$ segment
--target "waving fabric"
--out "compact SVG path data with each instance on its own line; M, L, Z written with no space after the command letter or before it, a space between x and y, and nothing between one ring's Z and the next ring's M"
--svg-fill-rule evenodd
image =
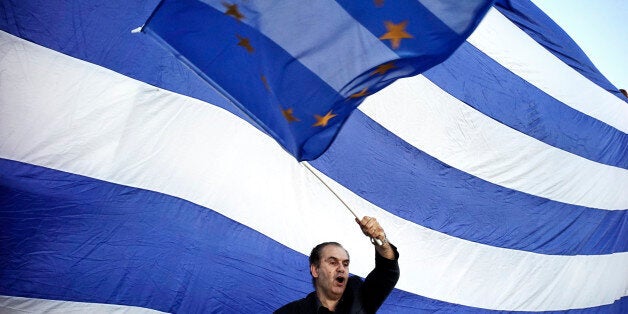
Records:
M331 143L346 119L363 100L400 77L415 75L443 61L457 49L475 28L493 2L489 0L473 0L461 5L459 1L412 0L383 3L361 3L353 1L313 1L304 6L302 2L276 1L229 3L207 0L163 0L142 30L154 37L200 76L232 101L298 160L311 160L320 156Z
M158 1L36 1L7 0L0 3L0 311L239 313L269 312L312 291L306 256L314 245L323 241L339 241L351 252L351 273L364 276L373 268L373 249L342 205L316 178L232 102L208 87L207 83L150 36L138 31L158 5ZM367 98L351 115L325 153L311 162L325 182L359 214L377 217L400 252L401 279L380 311L384 313L519 311L523 312L622 313L628 309L628 235L626 212L628 208L628 102L614 93L596 69L575 66L591 63L564 43L560 55L572 57L566 64L547 43L569 39L565 35L541 40L530 31L541 23L544 29L560 29L532 4L515 6L504 1L491 8L477 28L451 57L420 75L400 79Z

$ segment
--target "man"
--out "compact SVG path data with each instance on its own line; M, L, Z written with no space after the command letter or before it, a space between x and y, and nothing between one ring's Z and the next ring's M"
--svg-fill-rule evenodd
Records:
M396 247L389 243L383 229L375 218L366 216L361 220L356 219L364 234L372 239L378 239L383 243L375 246L375 268L363 281L357 276L349 277L349 253L337 242L327 242L316 245L310 255L310 270L315 291L309 294L306 298L292 302L282 307L275 312L279 314L288 313L326 313L330 312L343 313L375 313L395 286L399 277L398 254Z

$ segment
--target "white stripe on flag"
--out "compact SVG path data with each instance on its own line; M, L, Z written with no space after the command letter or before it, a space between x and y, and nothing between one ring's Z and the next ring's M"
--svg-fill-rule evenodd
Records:
M583 113L599 120L623 132L628 134L628 105L607 91L595 84L567 65L540 45L495 9L493 7L467 41L496 61L514 73L561 102Z
M0 32L1 69L0 105L0 157L22 161L125 185L156 191L182 198L214 210L254 229L303 254L321 241L342 239L358 263L352 264L352 272L364 276L372 267L372 247L354 225L353 218L323 186L270 138L247 123L224 110L194 99L162 90ZM376 207L341 187L334 186L344 199L361 214L378 216L393 242L402 250L401 266L403 274L397 287L410 292L449 302L489 309L538 311L589 307L612 303L626 293L628 253L584 256L553 256L493 247L448 236L398 218ZM323 231L317 223L321 217L327 217Z
M476 110L442 90L423 76L401 79L366 99L359 109L410 144L451 166L495 184L545 198L571 204L609 210L628 209L628 170L595 162L551 146L500 123Z
M97 314L97 313L120 314L155 314L164 312L139 307L131 306L107 304L96 303L76 302L57 300L50 300L46 299L5 296L0 295L0 313L43 313L56 314L77 313L75 314L88 313Z
M385 226L388 237L399 247L403 256L399 261L402 274L398 283L397 288L434 299L480 308L509 311L541 311L575 309L610 304L626 294L628 270L624 266L628 259L628 253L616 253L609 255L568 256L556 255L547 255L494 247L452 237L409 222L371 204L319 172L319 176L338 194L354 208L359 208L367 215L375 217ZM351 251L352 259L361 261L369 256L372 252L354 259ZM601 297L600 286L609 294ZM613 278L616 274L624 278Z

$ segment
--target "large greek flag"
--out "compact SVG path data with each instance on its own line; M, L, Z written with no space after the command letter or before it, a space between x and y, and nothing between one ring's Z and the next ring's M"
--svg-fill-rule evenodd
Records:
M312 292L307 255L315 243L338 240L350 251L352 273L363 277L373 268L373 249L340 201L264 129L153 38L139 31L158 5L159 0L62 1L10 0L0 2L0 312L90 313L95 312L264 313ZM367 97L346 121L328 150L310 163L328 186L359 214L377 217L400 252L401 280L380 311L385 313L525 311L626 313L628 301L628 102L596 69L570 38L532 3L523 1L498 1L467 40L446 61L417 76L401 79ZM394 1L360 1L383 9ZM441 2L421 0L424 5L438 12ZM227 15L231 1L215 5ZM381 41L392 49L392 40Z

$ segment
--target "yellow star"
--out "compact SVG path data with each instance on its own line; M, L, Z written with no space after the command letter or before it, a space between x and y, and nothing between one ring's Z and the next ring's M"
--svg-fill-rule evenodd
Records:
M397 49L400 44L402 39L413 38L413 36L405 31L408 21L404 21L397 24L395 24L389 21L385 21L385 26L388 32L378 38L385 40L390 40L393 49Z
M244 15L243 14L239 12L237 4L231 4L223 3L223 7L224 5L227 9L227 12L226 10L225 14L233 17L239 21L244 18Z
M252 53L254 50L254 48L252 47L248 38L239 36L240 35L235 35L238 37L239 41L237 45L240 46L244 47L249 53Z
M292 122L300 121L298 118L294 117L292 108L287 108L289 109L283 109L281 110L284 117L289 123Z
M365 88L360 91L361 92L355 93L349 96L349 98L358 98L363 97L367 95L367 92L368 88Z
M332 113L331 109L325 116L315 115L314 116L317 122L311 126L315 127L318 126L325 127L328 123L330 119L338 115Z
M379 75L383 75L390 70L397 67L395 65L393 62L389 62L378 66L375 71L373 71L372 75L379 74Z

